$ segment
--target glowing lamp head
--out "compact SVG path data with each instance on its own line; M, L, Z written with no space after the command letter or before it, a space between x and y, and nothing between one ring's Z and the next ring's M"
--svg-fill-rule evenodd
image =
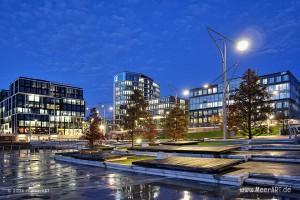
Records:
M139 138L140 139L136 139L136 143L139 144L141 144L142 140Z
M248 50L250 46L250 44L249 40L243 39L238 41L237 41L236 45L236 49L240 52L243 52Z
M189 90L184 90L183 93L184 96L188 96L189 94Z
M110 105L109 110L112 111L113 109L112 105L111 107Z
M208 88L209 86L209 84L204 84L203 86L204 88Z
M104 128L106 127L102 124L98 127L102 130L106 129Z

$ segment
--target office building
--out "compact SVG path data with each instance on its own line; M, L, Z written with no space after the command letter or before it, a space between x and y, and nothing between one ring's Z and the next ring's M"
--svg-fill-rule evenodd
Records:
M141 90L145 100L155 99L160 97L160 86L151 78L145 75L140 73L128 72L122 72L117 74L114 77L113 99L114 101L114 113L113 117L115 123L120 125L122 122L123 118L126 113L126 106L131 103L130 102L130 97L133 93L134 90Z
M162 128L163 122L163 120L170 111L173 108L178 104L180 108L186 110L184 111L188 112L188 100L179 97L171 96L165 96L167 97L162 97L154 99L152 99L148 101L149 105L149 108L148 108L153 117L155 123L159 129Z
M296 77L289 71L281 72L270 74L260 76L260 80L263 84L267 86L267 89L271 96L269 103L274 107L275 113L280 112L284 113L285 117L288 119L300 119L300 84ZM217 115L222 115L222 106L223 96L222 92L223 84L214 84L212 85L206 85L202 87L196 88L190 90L189 103L189 113L190 127L201 127L212 126L212 116ZM241 78L236 78L229 81L229 93L234 92L239 86L241 82Z
M0 104L0 132L3 134L21 135L31 139L48 139L57 137L62 138L75 138L81 136L82 132L82 124L85 112L85 103L83 95L83 89L64 84L57 83L49 81L29 78L21 77L11 83L5 99L4 97Z

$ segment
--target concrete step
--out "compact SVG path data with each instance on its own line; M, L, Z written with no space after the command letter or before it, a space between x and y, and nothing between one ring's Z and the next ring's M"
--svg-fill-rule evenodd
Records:
M272 179L253 178L248 178L246 179L245 179L244 183L251 185L260 186L274 186L284 188L284 187L288 189L288 188L292 188L292 190L300 190L300 182L298 181L288 181L290 180L280 181Z
M259 173L252 172L248 174L250 175L249 176L245 181L245 183L253 185L266 186L286 187L291 188L294 190L300 190L300 177L297 175L287 175L267 173Z
M253 156L247 160L256 161L262 161L275 162L279 162L294 163L300 163L300 159L298 158L294 158L278 157L272 157L256 156Z
M240 159L244 157L245 158L244 160L256 161L260 161L279 162L298 163L300 163L300 151L273 151L275 150L270 151L266 150L267 151L260 150L257 150L253 151L236 151L230 152L233 154L225 154L224 157L225 159L225 156L229 158L234 158L233 156L237 157Z
M294 144L295 142L294 140L288 139L257 139L249 141L249 144Z
M300 151L300 145L292 144L259 144L257 145L251 145L249 146L249 150L277 150L284 151L282 150L287 151Z

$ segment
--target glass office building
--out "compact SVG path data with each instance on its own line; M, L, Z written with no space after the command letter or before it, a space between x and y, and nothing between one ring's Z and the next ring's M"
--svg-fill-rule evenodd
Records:
M162 97L154 99L149 100L148 102L149 104L149 108L148 108L153 117L154 121L157 126L157 128L162 128L163 121L162 121L170 111L173 108L178 104L180 108L186 110L184 111L188 112L188 100L186 99L181 98L173 96L165 96L167 97Z
M284 113L284 114L287 119L300 119L300 84L296 77L289 71L281 72L270 74L260 76L261 83L266 85L267 89L271 96L269 103L274 107L275 113L280 112ZM205 87L195 88L190 90L189 105L189 113L190 127L201 127L212 126L212 115L222 115L222 106L223 96L222 92L223 84L215 84ZM234 92L239 86L241 82L241 78L237 78L229 81L228 89L230 93Z
M147 100L153 99L161 97L160 96L160 88L159 84L155 83L153 79L145 75L140 73L130 72L122 72L115 75L114 78L113 98L114 104L114 122L117 124L121 124L123 118L126 113L126 106L131 103L130 102L130 97L133 93L133 91L137 89L141 91L146 101Z
M38 137L56 136L64 138L81 136L82 132L82 124L85 112L85 102L83 96L83 89L64 84L56 83L48 81L23 77L20 77L11 84L7 96L3 98L0 104L0 116L1 134L25 134L30 135L31 139Z

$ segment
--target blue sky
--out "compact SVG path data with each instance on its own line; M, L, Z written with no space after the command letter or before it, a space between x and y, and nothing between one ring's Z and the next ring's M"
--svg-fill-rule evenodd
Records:
M246 68L250 67L256 70L261 74L285 70L290 70L300 78L300 1L294 0L271 0L267 1L243 0L203 0L199 1L191 0L130 0L84 1L80 0L30 1L0 0L0 59L1 73L0 88L8 88L8 84L19 76L25 76L67 83L84 88L87 102L89 106L101 103L112 102L112 92L113 74L125 70L145 73L160 83L163 95L173 94L167 84L175 85L179 90L186 88L198 87L204 83L212 81L221 73L220 60L216 49L207 33L206 27L210 26L231 38L249 37L253 42L251 51L241 55L237 54L233 48L229 48L229 66L240 61L237 75L242 73Z

